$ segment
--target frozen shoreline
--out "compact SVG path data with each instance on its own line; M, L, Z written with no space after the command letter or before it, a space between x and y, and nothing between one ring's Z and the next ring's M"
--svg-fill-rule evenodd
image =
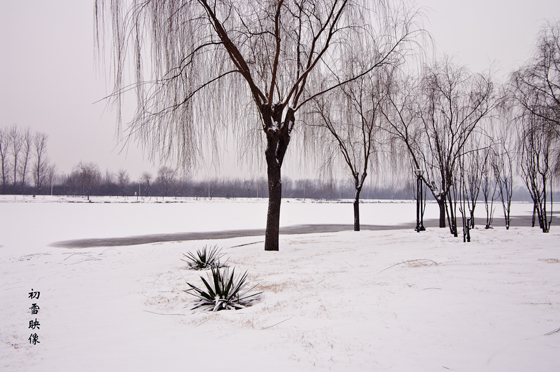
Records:
M217 231L164 234L143 235L124 237L116 237L96 239L82 239L54 242L49 246L61 248L81 248L104 247L128 246L167 242L176 242L198 240L218 240L242 237L260 236L264 238L265 230L258 229L255 230ZM284 227L280 228L280 235L294 235L353 231L353 225L333 224L328 225L299 225ZM361 231L414 230L416 223L408 223L397 225L361 225ZM511 216L511 227L527 227L531 226L531 216ZM424 220L424 225L426 228L433 229L439 228L439 220Z

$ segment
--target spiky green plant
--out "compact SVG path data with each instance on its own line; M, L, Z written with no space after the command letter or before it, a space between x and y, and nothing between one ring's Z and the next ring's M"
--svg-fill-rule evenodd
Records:
M196 254L192 252L188 252L187 254L182 254L187 258L182 260L188 263L190 269L197 270L201 270L214 267L222 267L226 265L222 263L221 264L220 259L223 255L220 248L216 245L211 247L205 245L201 250L197 250Z
M247 285L247 272L240 276L235 276L235 269L230 270L227 268L222 269L215 267L211 267L211 271L207 276L208 281L204 277L200 276L205 288L201 289L194 285L187 282L190 289L184 291L196 297L197 303L192 309L202 309L212 311L240 309L251 306L254 301L257 300L262 292L248 293L256 287L254 286L247 290L244 289Z

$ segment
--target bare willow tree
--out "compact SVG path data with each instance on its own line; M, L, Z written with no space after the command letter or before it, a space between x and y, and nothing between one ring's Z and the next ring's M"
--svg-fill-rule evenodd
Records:
M269 197L265 242L265 250L278 250L280 208L282 191L281 170L296 121L296 114L317 96L362 75L387 62L400 44L412 36L410 14L395 2L346 0L278 0L274 1L232 0L95 0L95 12L99 47L103 42L105 33L98 30L110 29L115 87L112 95L117 105L122 106L126 92L133 90L136 94L137 111L130 123L130 131L156 154L166 158L174 157L184 166L192 165L201 154L201 142L205 136L215 136L224 127L242 130L258 126L264 135ZM336 76L344 66L344 48L365 35L376 36L379 48L371 51L375 57L370 64L347 79L326 87L315 84L318 74L330 73ZM125 71L132 68L133 82L126 82ZM386 32L375 35L376 24L394 26L380 28Z
M482 119L488 115L494 106L495 102L493 84L489 76L478 74L472 74L463 67L456 66L450 61L446 59L442 63L438 63L426 70L422 80L422 91L420 105L420 119L425 134L424 139L428 149L425 159L425 171L432 183L432 187L437 186L438 194L436 198L440 207L440 218L442 206L445 210L451 233L457 237L456 213L454 207L456 200L453 196L452 188L458 188L455 183L458 161L463 154L469 139Z
M349 172L354 188L354 200L353 204L354 220L354 231L360 231L360 214L359 209L360 197L369 169L375 165L381 140L380 135L382 135L379 122L382 117L380 108L383 97L386 93L386 85L388 72L388 68L380 68L374 72L370 73L315 99L312 110L311 122L307 125L316 131L312 135L320 144L323 151L320 157L326 166L336 166L336 160L342 158L343 165Z
M479 196L487 169L489 165L488 161L490 147L483 144L482 139L486 136L482 132L474 132L465 151L460 157L458 171L459 208L462 217L463 233L463 242L470 242L470 230L475 228L475 211Z
M503 98L497 106L491 122L492 127L488 129L493 139L492 146L492 153L490 159L490 166L493 172L496 189L500 199L502 207L506 229L509 229L511 222L511 206L513 195L513 184L516 171L515 169L517 153L516 148L517 123L514 117L512 102L503 90L499 95Z
M487 116L495 104L494 88L490 77L479 74L473 74L446 58L426 67L420 78L406 77L394 81L384 112L388 125L388 129L403 146L411 157L412 166L423 171L423 179L437 202L440 210L439 227L446 227L447 219L451 233L457 237L457 231L455 205L459 190L455 190L457 177L458 161L465 151L469 138L483 118Z
M513 186L514 166L515 162L513 149L509 148L507 143L501 139L496 145L497 148L492 159L492 168L501 202L504 216L505 227L509 230L511 220L510 216L513 193Z
M490 155L492 140L483 130L476 130L470 137L464 151L459 160L459 178L460 202L460 212L462 216L464 241L470 241L470 230L475 228L475 211L481 189L484 182L484 178L488 171L489 164L488 159Z
M510 83L512 95L516 104L519 129L518 151L520 155L519 162L523 179L528 189L534 204L534 214L537 213L539 224L543 232L549 232L552 216L552 180L558 175L560 168L560 22L553 24L547 24L542 30L538 38L536 50L533 58L522 67L511 75ZM547 200L550 204L550 216L547 216Z

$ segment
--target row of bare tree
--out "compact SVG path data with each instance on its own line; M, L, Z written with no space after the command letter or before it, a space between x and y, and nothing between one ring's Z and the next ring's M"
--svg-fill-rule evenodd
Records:
M484 198L487 213L486 228L492 224L493 202L498 195L504 211L506 229L510 227L510 214L514 175L520 175L534 201L534 215L543 231L548 233L552 217L552 203L553 181L558 178L560 166L560 23L547 25L541 33L534 58L512 74L509 81L498 88L490 75L474 74L447 58L424 66L419 74L405 74L399 64L388 64L314 99L312 108L305 119L313 144L320 144L314 149L322 151L320 158L330 165L339 160L345 166L355 185L354 218L355 230L359 230L359 203L360 193L369 171L387 162L385 158L390 154L389 164L399 170L408 169L410 174L418 173L440 207L440 227L448 226L453 236L458 236L457 205L462 218L464 240L470 240L470 229L474 227L474 212L481 190Z
M426 65L418 75L403 73L412 69L409 56L419 54L423 36L419 12L400 1L364 0L95 0L97 46L100 51L106 44L112 48L111 70L114 74L114 90L110 96L119 109L118 119L127 93L134 92L138 110L123 130L146 145L153 156L175 160L186 168L195 164L206 146L216 151L221 134L233 132L245 143L249 134L266 161L269 202L264 250L278 250L279 219L282 194L281 170L289 145L294 142L328 163L335 148L348 168L355 185L355 222L359 228L359 196L372 163L377 164L381 158L396 154L391 160L397 173L403 169L421 169L425 183L439 204L441 225L448 223L452 233L457 236L457 203L467 229L467 207L474 209L472 194L491 169L507 210L514 162L521 158L510 141L495 135L493 123L502 123L505 131L526 140L528 131L511 130L510 124L519 123L515 128L527 128L527 119L543 128L543 114L558 111L555 92L545 104L553 104L546 109L534 109L533 99L542 107L542 90L556 90L541 82L522 85L534 87L533 92L540 92L522 109L522 94L511 93L510 85L498 90L490 76L474 74L445 60ZM470 176L472 165L479 158L492 159L491 166L481 166L475 176ZM542 78L541 67L529 68L537 78ZM543 168L535 165L536 173L542 178ZM485 148L492 148L492 156L484 154ZM302 137L295 141L291 137L299 132ZM543 134L533 131L536 139Z
M41 193L46 184L51 184L55 173L55 168L54 164L50 164L47 152L48 135L41 132L33 132L29 129L21 130L15 124L12 127L0 128L0 161L1 193L5 194L8 193L18 194L23 193Z

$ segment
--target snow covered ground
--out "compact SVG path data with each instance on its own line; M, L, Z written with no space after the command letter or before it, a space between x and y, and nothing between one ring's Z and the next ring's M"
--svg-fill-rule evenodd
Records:
M498 206L493 230L474 229L471 244L450 236L447 229L430 229L418 234L411 229L290 235L281 236L280 252L263 252L263 237L256 236L217 240L157 243L131 246L87 248L54 248L51 243L74 239L120 237L153 234L265 228L266 200L178 199L92 198L93 204L79 198L1 196L0 207L0 371L154 371L158 370L207 371L324 371L559 371L560 363L560 229L553 223L551 234L543 234L536 228L514 226L506 232ZM264 295L254 307L236 311L212 313L190 311L194 298L184 293L187 281L198 285L200 272L186 270L182 253L199 249L206 244L222 246L229 263L239 272L248 271L250 279ZM304 224L352 224L352 204L287 200L283 201L281 226ZM367 202L361 206L362 224L393 225L415 221L415 204L411 202ZM513 215L527 215L532 211L529 203L514 204ZM429 203L425 218L437 218L437 206ZM39 336L37 345L29 344L28 337L35 333ZM40 291L40 299L28 299L28 292ZM30 319L41 323L38 329L28 329ZM37 315L30 313L32 302L41 307ZM485 214L481 204L478 215Z

